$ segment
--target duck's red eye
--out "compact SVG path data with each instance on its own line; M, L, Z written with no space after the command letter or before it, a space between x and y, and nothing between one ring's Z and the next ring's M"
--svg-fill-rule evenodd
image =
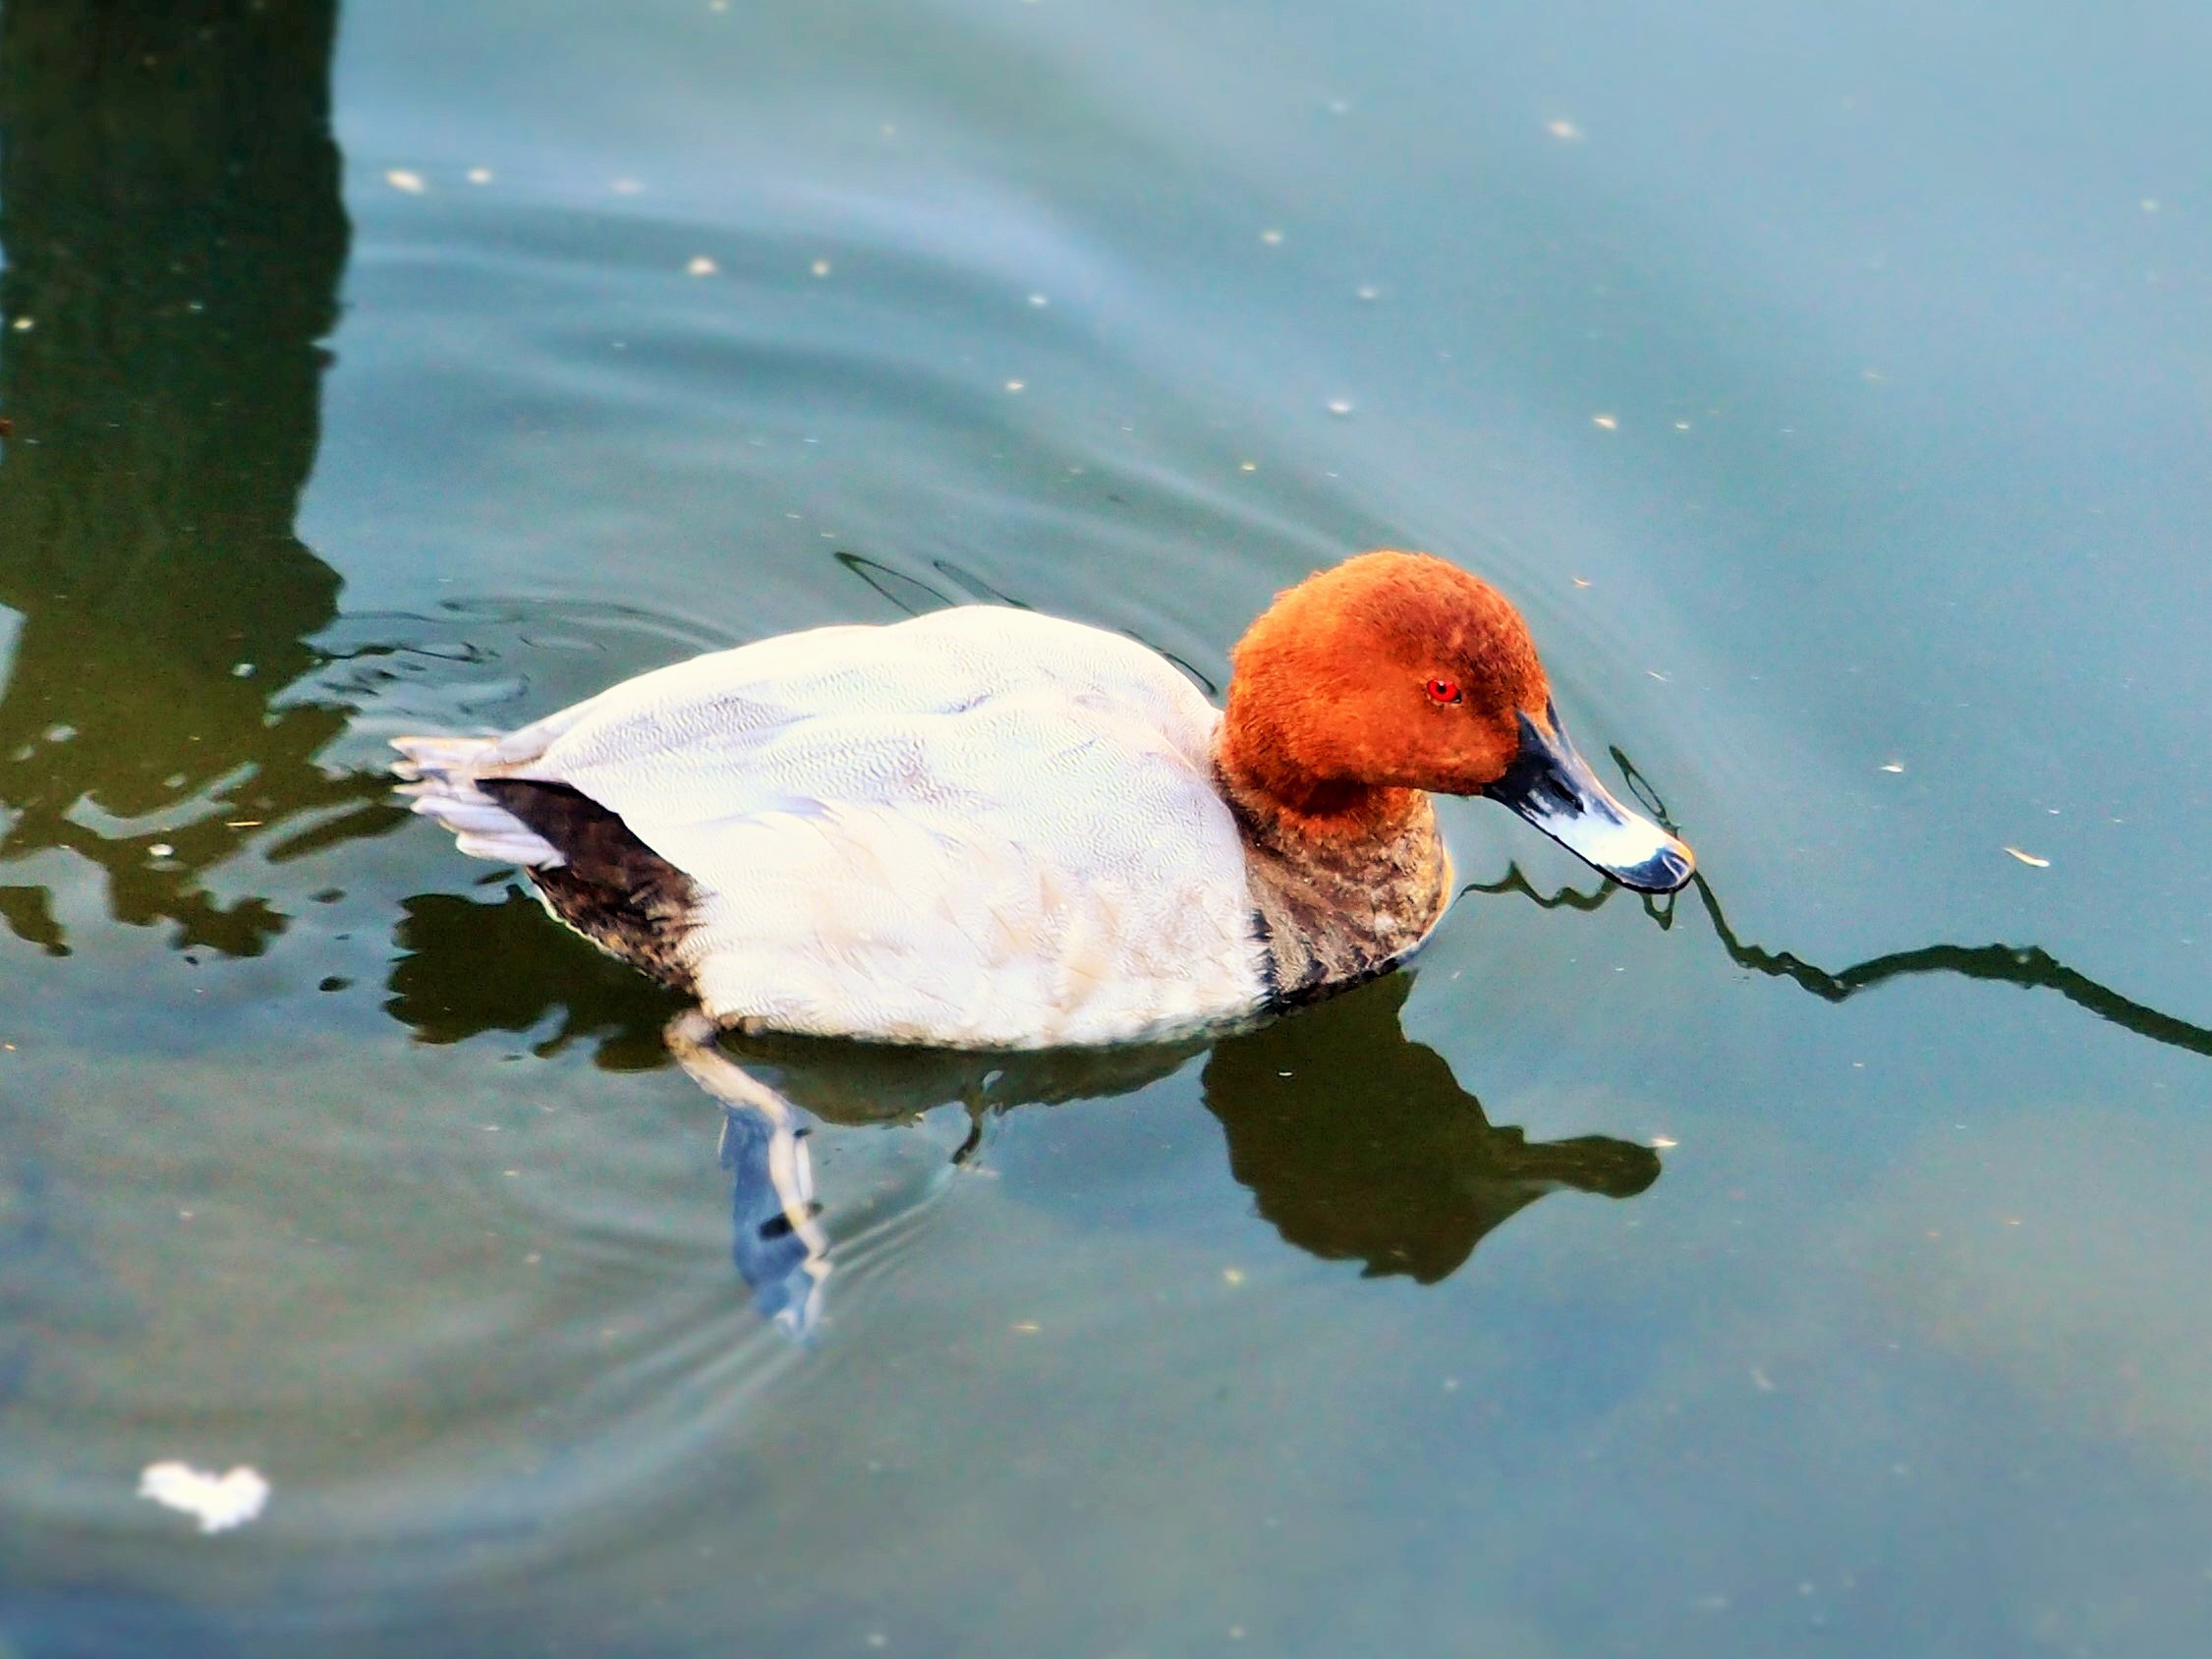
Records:
M1456 705L1462 701L1462 693L1456 681L1443 678L1431 678L1426 687L1429 698L1438 705Z

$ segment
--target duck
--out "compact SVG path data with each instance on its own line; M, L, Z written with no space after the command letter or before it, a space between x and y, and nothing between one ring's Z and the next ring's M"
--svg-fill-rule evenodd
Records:
M1005 605L954 606L891 624L840 624L781 635L652 670L502 735L395 737L401 791L470 855L519 866L555 918L685 997L692 1058L719 1032L783 1033L971 1051L1106 1046L1239 1026L1381 976L1433 936L1454 893L1433 796L1481 796L1504 806L1616 883L1654 894L1680 888L1695 869L1686 843L1614 798L1567 737L1525 619L1492 584L1431 553L1381 549L1351 557L1279 592L1235 645L1222 708L1166 658L1121 633ZM761 1093L722 1065L723 1093Z

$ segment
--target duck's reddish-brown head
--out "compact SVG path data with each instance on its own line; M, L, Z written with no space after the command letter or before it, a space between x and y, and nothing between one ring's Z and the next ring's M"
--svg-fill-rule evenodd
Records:
M1557 716L1541 662L1520 613L1493 586L1428 554L1385 550L1361 554L1281 594L1236 645L1221 742L1221 763L1232 788L1291 820L1307 834L1367 833L1407 811L1413 790L1490 796L1507 805L1608 876L1644 890L1673 890L1687 881L1694 864L1688 847L1616 802L1569 744Z

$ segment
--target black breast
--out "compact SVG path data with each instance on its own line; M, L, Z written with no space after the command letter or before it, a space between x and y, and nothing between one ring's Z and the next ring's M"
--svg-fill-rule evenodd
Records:
M567 785L505 779L484 779L477 786L561 853L566 865L527 872L555 914L586 938L674 989L690 994L695 988L680 948L696 920L700 893L690 877L647 847L615 814Z

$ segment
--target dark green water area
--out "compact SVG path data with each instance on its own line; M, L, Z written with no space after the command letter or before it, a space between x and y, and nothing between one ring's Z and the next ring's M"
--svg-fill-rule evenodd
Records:
M1928 3L1485 6L1064 0L5 3L0 15L0 1654L1483 1655L2194 1655L2212 1628L2212 17L2201 6ZM738 1270L721 1113L660 1048L674 1001L549 922L511 871L471 861L384 793L391 734L506 727L697 649L989 599L1133 633L1218 688L1243 623L1304 572L1372 544L1431 547L1492 578L1524 607L1584 751L1697 845L1701 880L1670 903L1612 888L1493 805L1444 808L1465 892L1413 968L1270 1027L1211 1044L992 1063L808 1044L776 1053L776 1075L821 1117L811 1146L832 1267L811 1337L777 1330ZM220 1536L136 1493L162 1459L266 1475L266 1511Z

